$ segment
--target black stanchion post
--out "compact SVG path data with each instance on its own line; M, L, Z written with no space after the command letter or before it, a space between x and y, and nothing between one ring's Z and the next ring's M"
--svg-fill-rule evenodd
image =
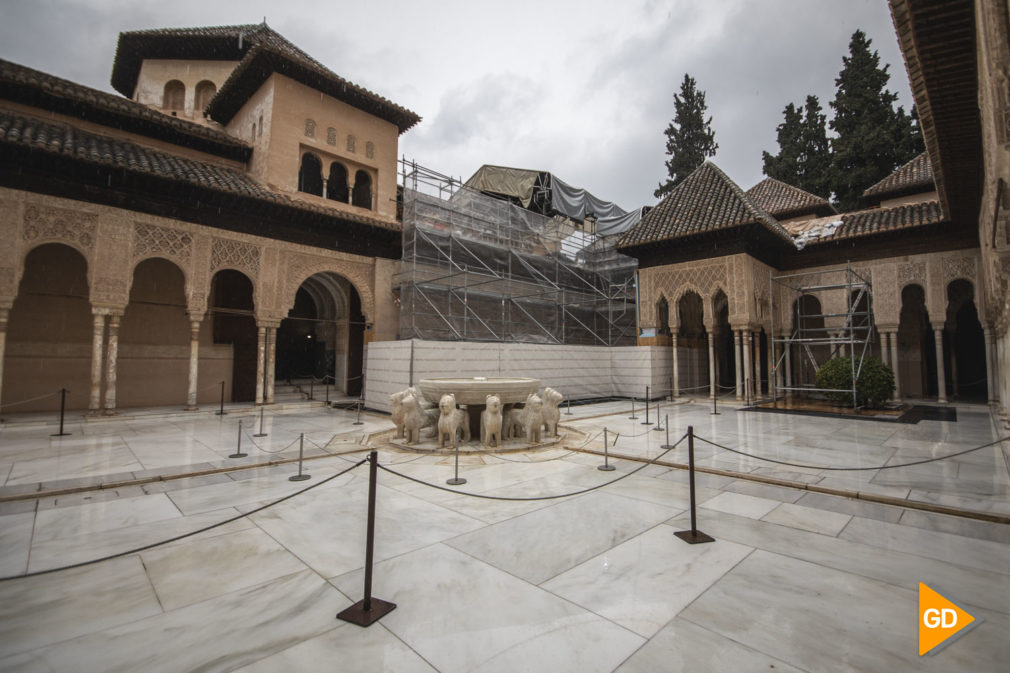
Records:
M314 400L314 378L310 378L310 389L308 398L311 402L312 401Z
M656 409L656 413L657 421L653 431L663 431L663 425L662 418L660 415L661 401L657 401Z
M670 444L669 437L669 425L668 414L665 420L665 430L666 434L665 435L666 439L665 444L661 445L660 448L666 450L675 448Z
M710 415L720 415L717 409L717 404L718 392L716 389L716 393L712 396L713 404L713 409Z
M459 453L458 442L455 447L455 466L454 477L447 480L446 483L449 485L461 485L467 483L467 479L459 477L458 467L459 465Z
M301 432L299 442L298 474L293 476L289 477L289 481L303 481L311 478L310 474L303 474L302 470L303 466L304 433Z
M261 406L260 409L259 429L259 433L252 435L255 437L263 437L268 435L264 431L264 408L266 407Z
M244 453L241 449L242 433L242 420L240 419L238 423L238 430L237 445L235 453L229 455L228 458L238 458L245 457L249 454Z
M646 413L645 420L642 424L645 425L650 425L653 423L649 421L650 403L650 387L646 385L645 406Z
M356 420L352 425L362 425L363 423L361 420L361 413L362 401L360 397L357 403L357 413Z
M330 406L329 387L330 383L328 377L325 381L325 403L328 408Z
M222 380L220 383L221 388L220 397L220 405L219 410L215 415L225 415L224 407L225 385L225 381Z
M65 404L66 400L66 396L69 391L62 387L60 391L61 397L60 405L59 428L59 432L51 435L52 436L67 436L73 433L64 432Z
M565 414L566 415L573 415L571 411L571 401L570 397L567 401L567 410Z
M371 597L375 515L375 504L377 473L377 451L371 451L369 459L369 487L366 538L366 554L364 572L364 599L337 614L337 618L366 628L396 608L397 604Z
M609 464L608 431L606 426L603 431L604 437L604 453L605 461L603 465L598 466L598 470L605 471L611 471L616 470L614 466Z
M691 529L689 530L676 532L675 535L690 544L694 544L710 542L715 542L714 538L698 530L697 531L696 518L695 477L694 452L694 439L693 426L689 426L687 431L689 459L689 483L690 497Z
M635 406L634 402L635 402L634 398L631 398L631 409L632 415L628 418L632 420L637 420L638 417L636 416L635 411Z

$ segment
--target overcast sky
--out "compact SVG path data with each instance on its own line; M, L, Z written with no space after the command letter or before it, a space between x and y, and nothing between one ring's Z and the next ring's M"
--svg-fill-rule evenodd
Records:
M713 160L745 190L761 180L761 150L776 152L775 130L787 102L802 103L808 93L818 95L826 112L853 31L863 29L892 75L889 87L909 110L912 97L885 0L594 0L481 2L471 1L311 0L212 2L205 0L2 0L0 28L0 57L107 91L118 32L138 29L257 23L265 18L270 26L338 74L420 114L424 120L400 138L400 153L433 169L465 179L484 163L547 170L627 209L656 203L652 193L665 174L665 129L674 113L673 97L686 71L705 93L719 150Z

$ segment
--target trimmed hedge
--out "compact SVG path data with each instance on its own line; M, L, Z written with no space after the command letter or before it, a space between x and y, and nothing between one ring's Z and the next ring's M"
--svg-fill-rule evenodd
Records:
M864 359L862 371L856 383L857 406L869 408L880 408L892 395L895 388L893 371L878 358L868 357ZM834 358L821 366L816 375L815 381L818 388L851 389L852 373L852 360L847 357ZM852 401L851 393L843 392L841 393L825 393L829 400L838 404L851 405Z

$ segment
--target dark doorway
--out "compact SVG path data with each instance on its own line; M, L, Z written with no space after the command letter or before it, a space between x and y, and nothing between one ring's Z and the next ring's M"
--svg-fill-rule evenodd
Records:
M211 311L213 318L213 339L215 344L231 344L233 348L232 381L231 402L255 401L257 361L257 329L254 314L253 286L249 278L239 271L225 269L216 273L212 279L210 301Z

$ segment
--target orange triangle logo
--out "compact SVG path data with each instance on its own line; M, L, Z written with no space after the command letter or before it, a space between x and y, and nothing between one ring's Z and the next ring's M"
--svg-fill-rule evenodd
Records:
M923 583L919 583L919 622L918 626L919 636L919 656L932 652L952 637L976 621L974 617L946 598Z

